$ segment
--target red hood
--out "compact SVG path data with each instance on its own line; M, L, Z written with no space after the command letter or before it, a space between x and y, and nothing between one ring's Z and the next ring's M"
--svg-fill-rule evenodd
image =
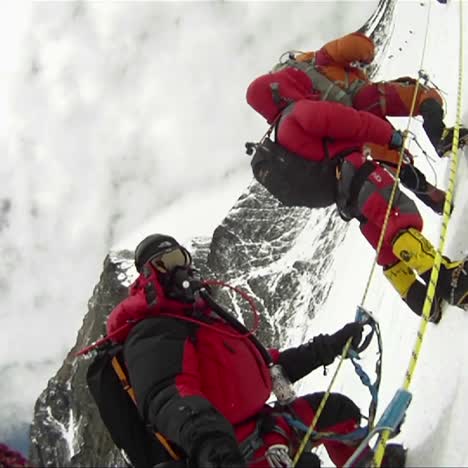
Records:
M279 71L263 75L254 80L249 86L247 90L246 97L248 104L265 118L269 123L273 123L279 112L285 108L289 103L304 99L318 99L317 95L313 93L313 85L309 76L304 72L295 68L289 67ZM277 83L279 87L278 91L282 99L280 103L275 103L271 84Z
M151 316L155 316L159 313L179 313L184 312L187 308L191 309L194 306L190 304L187 305L175 300L170 299L165 296L164 291L158 279L156 271L152 268L153 272L148 278L142 273L133 284L129 287L129 297L124 300L113 309L107 319L107 334L115 342L123 342L127 337L132 327L138 322L143 319ZM146 298L145 289L150 282L155 287L157 299L155 305L149 305Z

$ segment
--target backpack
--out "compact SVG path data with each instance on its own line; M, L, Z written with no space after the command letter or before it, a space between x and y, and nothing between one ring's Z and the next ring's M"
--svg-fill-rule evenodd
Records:
M151 432L145 425L139 414L137 407L132 399L133 389L129 383L123 359L123 347L119 345L110 345L100 349L88 368L86 378L89 390L97 406L102 420L115 444L135 468L147 468L163 462L174 460L167 451L172 449L167 447L168 443L160 434Z
M276 71L289 67L296 68L307 74L312 81L314 89L320 94L320 100L327 101L338 102L348 107L352 107L354 99L357 94L367 82L361 79L355 79L350 85L349 82L348 70L344 69L347 76L346 82L335 81L327 77L315 64L315 59L305 62L301 62L297 61L293 58L289 58L286 62L283 62L276 65L273 70Z
M326 159L318 162L308 160L286 149L279 144L271 140L269 136L273 128L272 126L263 139L258 143L246 143L246 152L251 155L255 151L251 161L251 166L255 179L267 189L269 193L286 206L317 208L326 207L335 203L337 182L336 173L336 167L340 159L338 157L330 160L327 144L324 139Z

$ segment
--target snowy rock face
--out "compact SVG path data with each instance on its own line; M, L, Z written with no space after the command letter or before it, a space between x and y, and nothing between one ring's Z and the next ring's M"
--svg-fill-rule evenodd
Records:
M333 259L332 252L343 238L346 226L339 218L334 209L314 210L299 208L287 208L278 203L259 185L254 182L240 199L220 226L215 230L207 265L215 275L234 286L239 286L255 299L262 320L258 335L265 344L276 346L282 344L285 329L290 329L295 316L311 319L317 306L321 305L327 296L329 287L325 279ZM219 299L234 309L239 317L251 326L252 313L247 303L237 295L228 297L223 291Z
M76 359L75 353L104 334L106 317L115 305L127 295L128 270L132 264L131 252L120 252L120 259L108 257L105 259L102 275L89 302L89 308L77 337L76 345L70 352L58 373L52 378L36 403L33 423L31 429L31 462L37 466L109 466L118 461L119 455L102 423L86 387L85 376L89 362L86 358Z
M316 310L326 301L333 279L334 251L345 238L347 226L338 216L334 207L317 210L283 207L256 183L252 183L213 233L212 239L194 239L189 249L193 255L195 267L201 271L203 277L222 280L247 292L255 301L261 317L261 324L257 335L265 345L282 347L293 341L297 343L303 339ZM59 371L52 378L36 403L31 431L31 447L30 460L34 465L47 467L110 466L124 466L123 461L103 425L85 384L85 377L89 358L75 358L75 353L104 335L106 318L115 305L126 296L128 286L136 276L132 252L122 251L106 257L100 280L96 286L76 342ZM380 46L384 48L394 4L394 0L382 0L376 12L362 30L369 34L376 30L374 37ZM213 295L249 327L253 327L252 312L243 298L229 290L217 289Z

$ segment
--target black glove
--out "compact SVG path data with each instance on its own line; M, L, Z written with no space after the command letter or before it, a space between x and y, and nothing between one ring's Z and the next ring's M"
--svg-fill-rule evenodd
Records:
M216 434L211 437L204 439L201 443L195 454L196 468L247 468L247 465L241 453L236 440L226 435L220 434Z
M353 348L357 348L362 338L363 326L360 322L353 322L345 325L345 326L330 337L332 344L333 349L337 355L341 354L341 353L349 338L352 338L351 347Z
M392 149L400 150L402 148L404 141L404 136L402 132L398 131L394 131L392 135L391 139L389 143L389 148Z

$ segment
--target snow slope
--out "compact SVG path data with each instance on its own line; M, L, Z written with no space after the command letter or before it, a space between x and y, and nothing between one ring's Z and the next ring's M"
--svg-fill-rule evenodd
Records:
M443 320L436 326L429 324L410 390L413 396L402 432L395 440L404 443L408 448L408 466L468 466L468 447L466 443L465 423L468 410L466 397L468 390L468 357L466 351L468 336L468 314L455 307L447 307ZM456 106L459 31L458 27L459 3L454 1L443 7L435 2L399 2L395 12L395 27L387 58L383 63L379 75L382 79L406 75L417 76L424 42L426 15L430 5L430 24L426 54L423 67L446 94L448 113L446 123L453 126ZM364 305L374 312L380 323L384 342L383 377L379 399L379 414L383 411L398 388L401 388L419 326L419 320L399 299L379 271L373 281ZM311 325L310 336L319 330L336 328L339 323L354 319L354 305L360 303L373 256L354 226L335 260L338 265L331 298L319 317ZM468 229L464 220L468 211L468 192L464 184L468 174L468 149L460 153L460 157L454 210L449 226L445 254L454 259L463 258L468 252ZM430 162L420 157L416 163L438 186L446 187L448 180L448 161L438 160L431 148L417 121L411 127L434 161ZM359 384L351 365L345 364L334 390L346 393L367 407L369 400L368 392ZM439 240L440 218L425 207L419 204L425 220L424 234L437 246ZM309 391L328 384L330 378L314 375L301 384L300 391ZM368 352L363 362L372 377L375 359L372 352ZM465 75L463 100L468 107L468 81ZM406 125L406 119L393 119L403 129ZM468 50L468 39L465 33L464 50ZM468 122L466 111L463 121ZM410 146L416 153L418 147ZM468 62L465 51L464 62ZM432 166L435 173L431 178ZM465 23L467 15L465 6Z

